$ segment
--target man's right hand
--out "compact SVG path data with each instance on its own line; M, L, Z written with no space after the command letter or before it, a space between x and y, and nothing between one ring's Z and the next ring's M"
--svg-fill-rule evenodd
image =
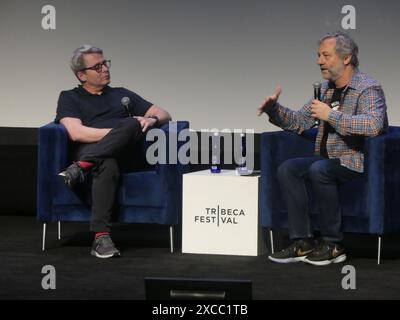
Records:
M257 115L259 116L270 108L276 104L276 102L277 102L282 90L280 86L277 86L273 94L265 98L265 99L262 104L258 107L257 111Z

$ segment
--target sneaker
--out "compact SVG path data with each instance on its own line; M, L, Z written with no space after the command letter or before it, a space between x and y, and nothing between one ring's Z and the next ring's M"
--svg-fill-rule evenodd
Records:
M341 244L335 243L326 242L322 242L315 250L304 259L304 262L314 265L320 266L324 265L328 265L332 263L338 263L346 261L346 256L344 248Z
M84 182L85 178L85 175L83 170L79 165L78 163L73 163L73 164L69 166L66 170L59 173L59 177L60 176L63 178L64 182L68 187L72 189L78 182L80 183Z
M99 258L109 258L115 256L119 256L121 255L120 251L116 248L110 236L108 235L104 235L97 237L94 241L92 247L91 254Z
M272 261L279 263L293 263L303 261L309 253L310 254L316 247L316 243L314 239L308 239L306 240L298 240L292 243L290 246L283 250L273 254L269 255L268 258Z

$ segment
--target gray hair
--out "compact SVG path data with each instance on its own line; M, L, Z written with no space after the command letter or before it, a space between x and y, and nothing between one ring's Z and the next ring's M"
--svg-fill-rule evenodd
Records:
M72 70L76 76L77 72L82 70L86 67L84 59L84 55L87 54L94 53L103 54L103 50L97 47L95 47L91 45L82 45L74 51L73 55L70 61L70 66Z
M351 59L350 64L357 68L359 64L358 55L358 47L354 40L347 34L339 31L338 32L328 33L323 36L318 42L319 45L324 41L328 39L336 39L336 51L339 56L343 59L351 54Z

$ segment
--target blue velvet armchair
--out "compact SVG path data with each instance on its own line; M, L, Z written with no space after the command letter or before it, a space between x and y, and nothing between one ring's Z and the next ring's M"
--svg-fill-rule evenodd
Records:
M176 164L163 164L149 165L145 158L145 151L150 144L144 140L137 145L142 156L136 165L139 169L132 172L121 172L120 186L116 197L117 221L123 223L150 223L170 225L170 248L173 253L173 226L180 222L182 185L182 174L188 171L188 165ZM45 250L46 232L46 222L58 222L58 238L61 239L61 221L90 221L90 208L84 200L64 184L58 173L67 167L72 162L71 155L72 142L68 138L67 131L63 125L51 123L39 128L38 146L37 218L43 225L43 233L42 250ZM180 131L189 127L189 123L184 120L163 125L161 129L167 134L167 144L171 142L179 148L183 142L179 142L177 138Z
M384 233L400 232L400 127L390 126L388 132L376 137L367 138L364 145L366 174L360 179L345 183L339 187L340 207L342 216L343 232L373 234L378 236L378 265L380 261L381 238ZM271 248L273 252L273 238L272 229L287 228L287 213L286 206L281 195L276 173L280 164L291 158L312 156L314 152L314 146L317 130L312 128L301 135L285 131L263 133L261 139L261 188L260 192L261 212L261 225L270 230L271 242ZM314 228L318 230L318 210L311 194L310 201L310 213Z

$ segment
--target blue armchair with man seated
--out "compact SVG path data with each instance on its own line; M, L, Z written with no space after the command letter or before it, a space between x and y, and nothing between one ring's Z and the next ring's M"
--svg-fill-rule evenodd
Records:
M362 178L342 184L339 188L340 206L342 217L342 227L344 232L373 234L378 236L378 264L380 263L381 245L381 235L400 231L400 127L390 126L387 132L379 136L366 138L364 148L365 174ZM277 179L277 170L280 164L287 160L292 158L314 156L314 145L317 129L310 129L301 135L284 131L263 133L261 139L261 186L260 190L261 214L261 225L270 230L271 248L273 253L273 229L287 228L288 221L286 207L280 193L280 189ZM314 228L318 230L318 211L311 194L310 204L311 218Z
M150 143L144 139L137 147L141 156L135 164L136 171L130 172L121 172L120 186L118 190L116 208L117 221L123 223L150 223L166 225L170 225L170 248L173 253L173 226L179 224L181 211L182 174L188 171L188 165L176 164L159 164L151 165L147 163L145 153ZM57 174L69 166L71 162L73 144L69 138L65 127L60 124L50 123L39 128L38 139L38 166L37 199L37 218L43 225L43 233L42 250L45 250L46 232L46 226L48 222L58 222L58 238L61 239L61 221L79 221L86 222L90 220L90 208L84 199L68 188ZM185 121L165 123L161 128L166 134L167 148L170 142L179 147L183 142L178 141L179 132L189 127L189 123Z

